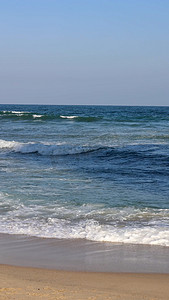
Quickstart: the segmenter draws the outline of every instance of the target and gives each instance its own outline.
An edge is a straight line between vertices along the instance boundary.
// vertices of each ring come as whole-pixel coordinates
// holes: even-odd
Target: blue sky
[[[37,104],[100,104],[117,105],[169,105],[169,0],[75,0],[0,0],[0,103]]]

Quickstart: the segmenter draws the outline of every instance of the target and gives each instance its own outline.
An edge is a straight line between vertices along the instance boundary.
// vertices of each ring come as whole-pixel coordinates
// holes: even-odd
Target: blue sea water
[[[117,243],[145,244],[169,246],[169,107],[139,107],[105,106],[74,106],[0,105],[0,232],[4,233],[66,239],[84,239]]]

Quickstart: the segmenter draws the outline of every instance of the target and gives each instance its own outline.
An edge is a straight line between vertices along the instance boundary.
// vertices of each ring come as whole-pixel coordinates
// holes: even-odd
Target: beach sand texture
[[[4,300],[7,299],[16,299],[20,300],[29,299],[41,299],[58,300],[63,299],[80,300],[84,299],[89,300],[112,300],[169,300],[169,274],[157,274],[111,273],[74,272],[60,271],[34,268],[10,266],[4,265],[0,265],[0,299]]]

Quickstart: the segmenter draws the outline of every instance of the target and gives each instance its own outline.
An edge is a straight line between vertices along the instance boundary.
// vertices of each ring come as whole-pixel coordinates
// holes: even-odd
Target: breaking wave
[[[169,246],[169,229],[168,225],[169,217],[169,209],[152,209],[148,208],[142,209],[137,209],[133,207],[127,208],[115,208],[107,209],[103,206],[99,205],[90,204],[78,206],[64,206],[56,202],[54,206],[38,206],[34,205],[30,206],[26,206],[18,201],[14,201],[7,195],[0,194],[0,209],[1,213],[0,228],[0,232],[11,234],[24,234],[30,236],[34,236],[48,238],[75,239],[83,239],[95,241],[100,241],[118,243],[143,244]]]
[[[23,111],[0,111],[0,117],[15,120],[42,120],[40,121],[55,120],[57,121],[62,120],[74,121],[81,122],[93,122],[103,119],[100,117],[91,116],[87,116],[69,115],[64,115],[46,114],[42,114],[29,112]]]
[[[95,151],[101,148],[98,147],[83,146],[75,145],[71,145],[63,143],[52,144],[48,143],[38,143],[32,142],[26,143],[22,143],[14,141],[10,141],[0,140],[0,151],[12,152],[16,153],[29,154],[33,153],[41,155],[50,156],[65,155],[69,155],[85,153]]]
[[[135,159],[142,158],[140,159],[147,158],[152,159],[156,157],[159,159],[168,159],[169,155],[168,154],[169,146],[165,144],[135,144],[131,144],[119,146],[115,145],[97,144],[93,145],[91,144],[87,145],[83,145],[62,143],[28,142],[28,143],[13,141],[7,141],[0,139],[0,152],[11,153],[32,154],[36,154],[44,156],[54,156],[84,154],[91,153],[93,152],[101,157],[106,157],[110,159],[111,157],[125,159]]]

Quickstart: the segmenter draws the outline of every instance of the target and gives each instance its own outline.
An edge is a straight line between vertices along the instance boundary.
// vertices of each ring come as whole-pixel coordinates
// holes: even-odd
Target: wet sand
[[[137,245],[125,245],[109,243],[101,243],[84,240],[68,240],[48,239],[15,235],[0,234],[0,264],[35,267],[51,269],[73,271],[108,272],[159,273],[169,273],[169,247]]]

